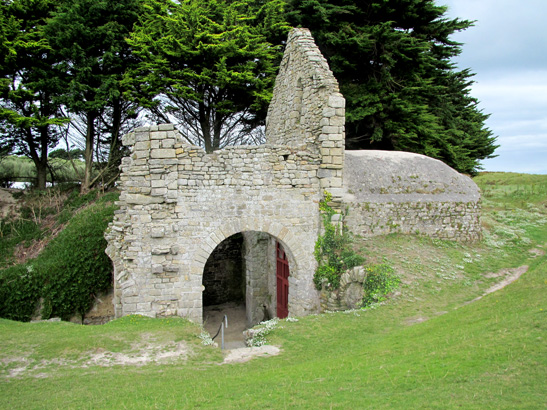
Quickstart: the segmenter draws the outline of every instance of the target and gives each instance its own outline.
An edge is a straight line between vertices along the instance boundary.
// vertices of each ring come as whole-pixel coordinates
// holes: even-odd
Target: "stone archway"
[[[260,322],[276,316],[277,292],[276,286],[277,256],[277,249],[278,243],[285,251],[288,262],[295,273],[289,278],[291,283],[288,304],[289,314],[299,314],[302,304],[297,295],[304,292],[307,283],[312,278],[303,278],[298,275],[300,265],[296,256],[287,238],[291,237],[287,229],[282,228],[280,232],[285,240],[268,232],[250,229],[229,236],[223,240],[211,251],[203,265],[202,290],[202,315],[205,320],[207,306],[228,303],[241,303],[245,305],[246,326],[251,327]],[[301,248],[297,247],[296,255]],[[311,261],[303,260],[304,264]],[[300,256],[305,259],[305,255]]]
[[[207,306],[220,305],[230,302],[240,303],[245,301],[245,292],[246,284],[242,250],[244,242],[243,234],[239,233],[231,236],[220,243],[210,255],[205,265],[203,273],[202,282],[204,288],[202,296],[204,310]]]
[[[288,266],[289,253],[285,251],[278,238],[262,231],[244,231],[230,236],[222,241],[213,251],[205,264],[203,273],[202,314],[204,327],[213,337],[217,332],[226,315],[229,326],[224,332],[227,342],[234,347],[244,346],[244,331],[263,321],[277,316],[279,291],[278,286],[278,252],[282,248]],[[290,313],[290,307],[285,299],[286,306]]]

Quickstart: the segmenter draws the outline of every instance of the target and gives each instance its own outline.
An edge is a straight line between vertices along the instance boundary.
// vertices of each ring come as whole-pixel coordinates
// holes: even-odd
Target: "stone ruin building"
[[[345,102],[334,77],[307,29],[293,29],[289,36],[267,117],[266,144],[258,146],[232,146],[207,155],[202,148],[186,144],[172,125],[141,127],[124,136],[123,142],[132,152],[122,162],[120,208],[106,235],[108,242],[107,253],[113,261],[115,315],[140,314],[155,317],[178,315],[202,323],[204,306],[234,301],[245,303],[248,326],[254,325],[266,317],[300,316],[321,311],[319,294],[313,283],[315,268],[314,247],[321,230],[319,204],[326,190],[333,195],[333,204],[349,212],[344,222],[353,233],[366,236],[398,232],[462,241],[473,241],[480,237],[480,199],[478,187],[467,176],[461,175],[438,160],[411,153],[374,151],[344,151]]]

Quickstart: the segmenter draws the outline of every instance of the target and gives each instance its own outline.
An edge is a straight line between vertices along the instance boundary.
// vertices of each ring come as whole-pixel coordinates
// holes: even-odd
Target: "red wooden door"
[[[286,318],[288,315],[288,302],[289,284],[288,280],[289,274],[289,265],[286,254],[282,247],[278,241],[277,246],[277,318]]]

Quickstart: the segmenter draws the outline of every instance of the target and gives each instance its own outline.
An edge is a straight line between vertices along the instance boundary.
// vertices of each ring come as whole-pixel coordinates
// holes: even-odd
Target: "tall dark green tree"
[[[48,24],[45,31],[50,45],[61,55],[61,63],[57,65],[58,75],[63,81],[65,91],[59,100],[69,112],[84,119],[85,127],[85,158],[86,168],[82,185],[82,192],[87,191],[92,183],[92,172],[95,149],[99,132],[108,133],[111,146],[111,159],[115,156],[121,146],[119,140],[123,119],[137,107],[128,106],[123,96],[124,91],[122,80],[125,73],[134,62],[131,49],[126,41],[139,17],[143,12],[143,2],[138,0],[60,0],[60,5]],[[118,154],[116,160],[120,159]]]
[[[56,8],[56,1],[48,0],[16,0],[0,2],[0,37],[2,41],[0,60],[0,140],[4,154],[9,153],[23,154],[31,158],[36,168],[37,181],[36,186],[40,189],[45,189],[48,166],[48,150],[56,144],[59,138],[58,126],[66,122],[55,102],[55,98],[60,92],[59,84],[55,77],[53,67],[58,61],[58,56],[44,38],[42,30],[48,17]]]
[[[224,0],[149,0],[148,5],[149,9],[129,41],[141,62],[137,70],[132,71],[125,77],[132,88],[132,97],[151,110],[160,121],[177,122],[183,134],[189,142],[203,146],[208,153],[227,145],[248,142],[256,136],[254,130],[264,122],[266,110],[271,97],[277,69],[281,56],[280,42],[289,30],[283,19],[283,0],[242,1]]]
[[[440,159],[461,172],[475,174],[480,167],[480,160],[492,157],[497,146],[490,130],[485,127],[485,120],[489,117],[480,111],[477,100],[469,94],[472,74],[469,70],[457,71],[451,59],[461,53],[461,44],[454,42],[450,37],[454,32],[467,29],[472,25],[471,21],[444,18],[446,7],[438,6],[431,0],[365,0],[358,2],[346,0],[287,0],[287,18],[292,25],[309,28],[340,84],[341,91],[346,99],[346,146],[350,149],[386,149],[416,152]]]

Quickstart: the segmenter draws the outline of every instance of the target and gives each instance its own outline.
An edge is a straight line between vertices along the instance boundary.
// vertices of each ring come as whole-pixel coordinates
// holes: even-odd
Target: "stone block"
[[[176,158],[176,156],[175,149],[167,149],[157,148],[159,149],[154,149],[150,151],[150,158],[156,159],[171,158]]]
[[[149,150],[150,148],[150,141],[148,140],[145,141],[137,142],[134,144],[134,149],[135,151],[140,150]]]
[[[163,131],[156,131],[150,133],[150,139],[153,140],[159,140],[167,138],[167,132]]]
[[[131,133],[124,135],[122,138],[122,144],[125,146],[129,146],[134,145],[136,141],[136,137],[135,133]]]
[[[328,125],[330,126],[323,126],[322,129],[322,133],[327,134],[340,134],[340,127],[338,126],[332,126]]]
[[[344,108],[345,106],[345,101],[344,97],[340,94],[334,94],[329,96],[328,101],[328,106],[332,108]]]
[[[175,140],[171,138],[166,138],[162,140],[161,141],[161,148],[173,148],[175,143]],[[176,154],[176,149],[175,152]]]
[[[170,124],[171,123],[167,124],[159,124],[158,126],[158,130],[163,131],[170,131],[175,130],[175,128],[174,124]]]
[[[154,204],[158,204],[163,202],[162,198],[148,196],[148,195],[126,193],[123,197],[123,201],[127,204],[145,205]]]

